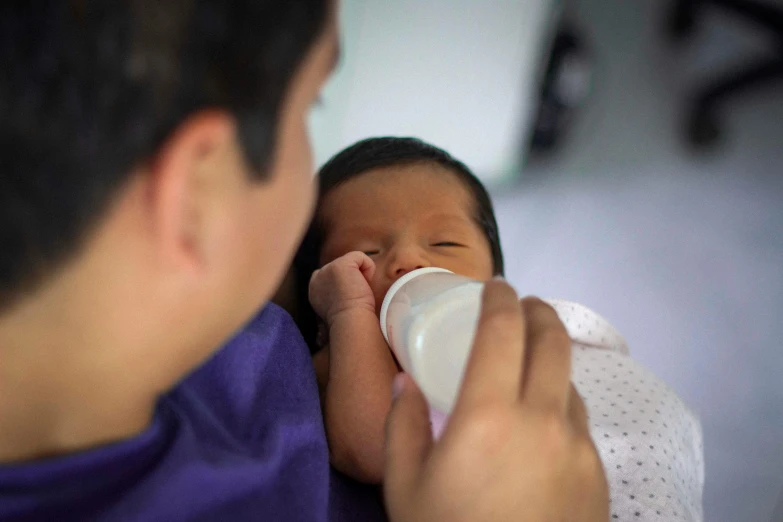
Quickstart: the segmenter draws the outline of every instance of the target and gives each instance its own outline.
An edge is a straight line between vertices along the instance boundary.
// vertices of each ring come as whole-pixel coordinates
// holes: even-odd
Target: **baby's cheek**
[[[373,279],[371,286],[375,300],[376,315],[380,315],[380,310],[387,291],[389,287]]]
[[[482,281],[490,280],[493,276],[492,264],[483,262],[483,260],[472,260],[469,262],[465,262],[451,269],[454,273],[477,280]]]

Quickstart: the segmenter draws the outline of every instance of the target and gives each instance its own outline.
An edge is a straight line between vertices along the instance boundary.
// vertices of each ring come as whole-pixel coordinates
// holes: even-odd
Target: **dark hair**
[[[317,319],[309,303],[308,296],[309,277],[318,267],[323,238],[322,224],[319,218],[318,209],[323,198],[334,188],[368,171],[379,168],[424,163],[432,163],[450,170],[461,180],[471,193],[475,202],[474,219],[483,232],[489,244],[493,262],[494,275],[503,275],[504,265],[497,224],[491,200],[484,186],[465,164],[459,161],[443,150],[416,138],[402,137],[377,137],[363,140],[341,151],[327,162],[318,173],[318,203],[315,216],[294,261],[294,268],[296,275],[297,307],[297,322],[312,351],[316,350]]]
[[[281,103],[293,75],[326,23],[329,0],[119,0],[115,1],[9,2],[0,6],[0,61],[4,70],[0,82],[0,220],[0,309],[33,289],[76,253],[135,167],[153,155],[167,136],[189,115],[203,108],[227,109],[237,120],[239,139],[257,178],[262,179],[271,159]]]

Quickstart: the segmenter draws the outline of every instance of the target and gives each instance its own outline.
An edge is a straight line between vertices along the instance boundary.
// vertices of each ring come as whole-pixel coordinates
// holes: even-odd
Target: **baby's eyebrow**
[[[363,239],[381,236],[388,234],[388,230],[386,226],[363,223],[350,223],[337,226],[334,223],[327,227],[326,236],[333,236],[338,233],[341,236],[359,236]],[[461,230],[472,225],[475,221],[471,216],[452,213],[437,213],[428,215],[423,217],[422,221],[425,225],[440,228],[453,228]]]
[[[339,227],[337,231],[342,235],[349,235],[368,236],[383,235],[385,231],[380,228],[362,224],[350,225]],[[332,227],[332,231],[328,231],[327,235],[331,235],[335,233],[334,228],[338,227]]]
[[[470,222],[472,216],[468,215],[450,213],[440,213],[427,216],[427,221],[434,222],[442,222],[458,224],[462,225]]]

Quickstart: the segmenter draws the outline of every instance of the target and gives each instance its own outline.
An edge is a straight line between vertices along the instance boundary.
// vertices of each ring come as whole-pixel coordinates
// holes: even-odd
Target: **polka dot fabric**
[[[700,423],[680,398],[662,381],[630,358],[625,340],[607,321],[582,305],[559,300],[549,300],[564,323],[573,341],[572,364],[572,381],[585,403],[588,412],[591,432],[606,471],[611,495],[610,521],[678,521],[699,522],[703,521],[702,498],[704,478],[703,443]]]
[[[618,352],[625,355],[629,354],[627,344],[623,336],[606,320],[588,308],[580,304],[568,301],[556,299],[550,299],[546,302],[555,309],[566,328],[573,342],[586,347],[591,347]]]

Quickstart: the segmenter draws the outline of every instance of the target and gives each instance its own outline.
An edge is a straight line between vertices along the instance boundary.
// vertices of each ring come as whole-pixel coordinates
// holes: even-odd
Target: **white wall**
[[[465,162],[481,177],[489,182],[515,175],[519,169],[528,120],[534,105],[540,58],[548,43],[555,2],[551,0],[492,0],[480,2],[469,0],[343,0],[341,13],[344,39],[343,63],[324,96],[324,106],[313,115],[313,128],[316,162],[320,165],[336,152],[359,139],[382,135],[412,135],[441,146]]]

